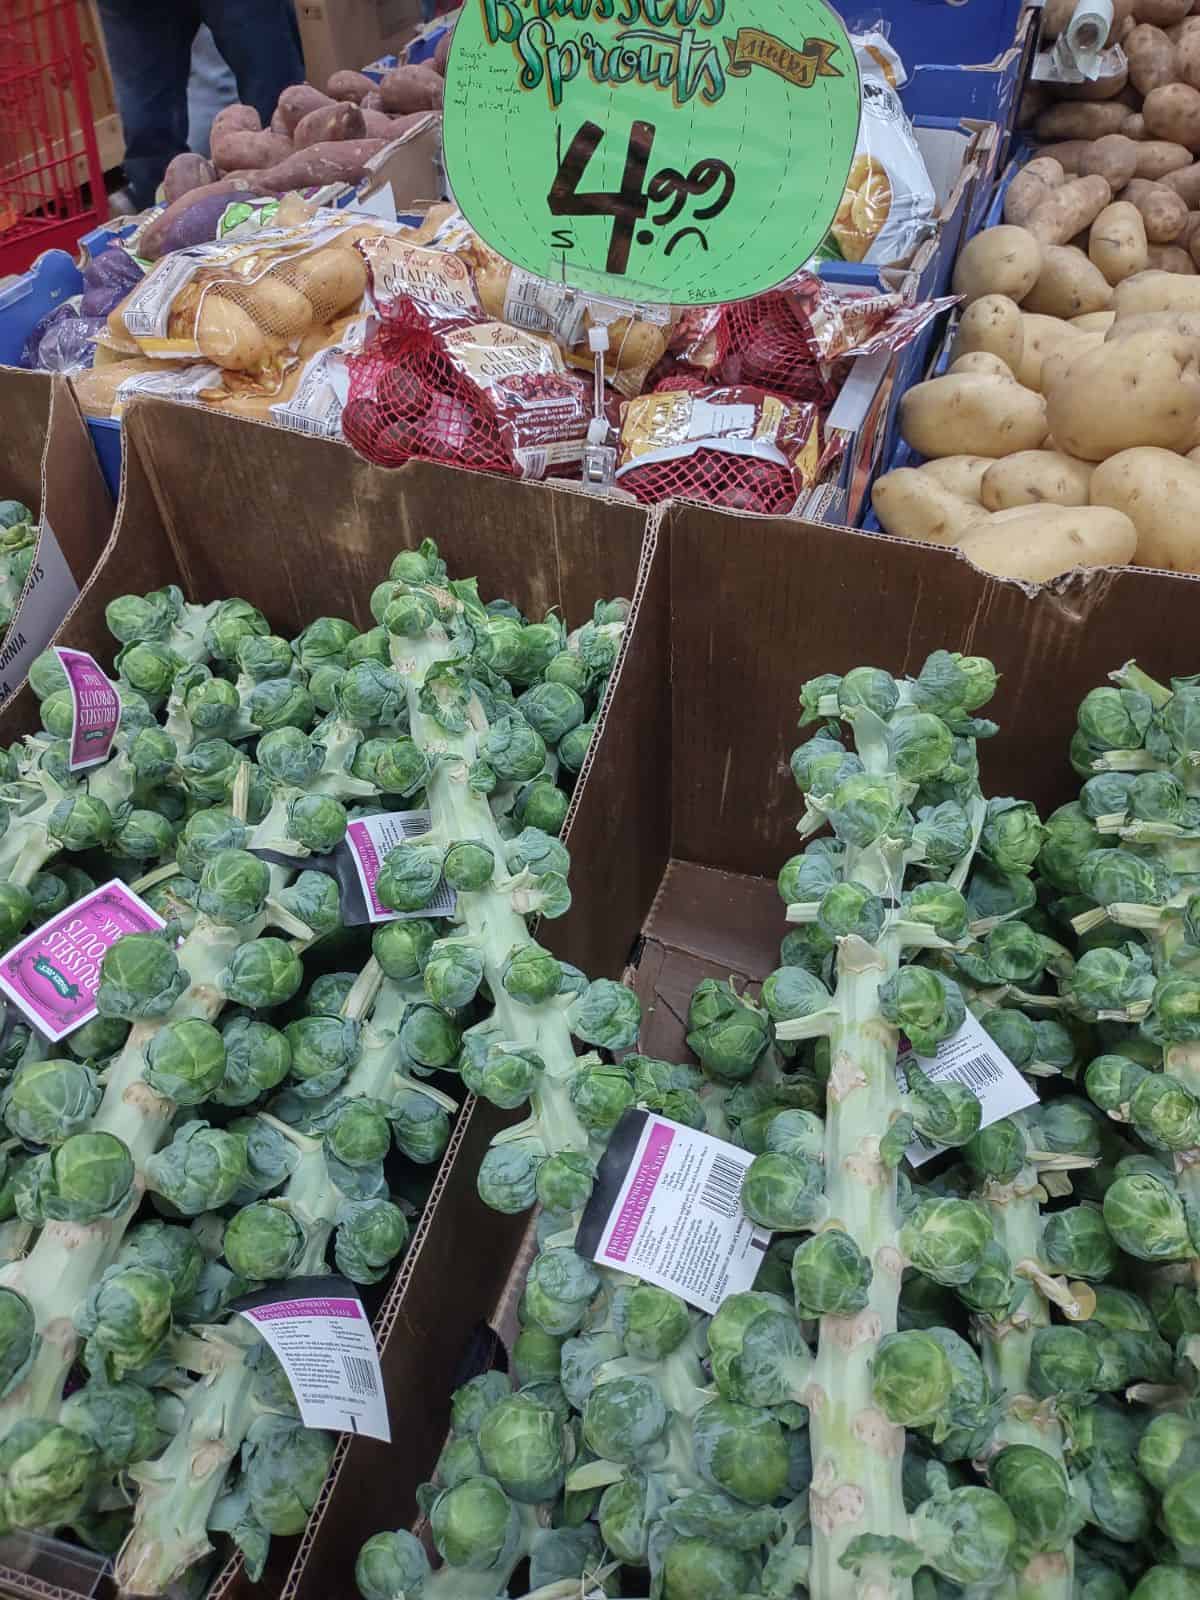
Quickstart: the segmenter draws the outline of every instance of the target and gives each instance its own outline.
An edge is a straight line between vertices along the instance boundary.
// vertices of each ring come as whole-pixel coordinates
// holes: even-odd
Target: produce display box
[[[0,368],[0,498],[14,498],[29,506],[39,518],[39,536],[30,575],[7,634],[0,643],[0,707],[24,679],[30,662],[46,645],[96,567],[113,528],[113,504],[102,477],[81,416],[66,381],[50,375]]]
[[[109,544],[57,640],[111,658],[103,608],[115,595],[175,582],[197,600],[236,593],[261,606],[281,633],[291,634],[319,614],[339,614],[370,627],[369,594],[394,553],[432,535],[455,574],[477,576],[484,596],[506,595],[533,614],[557,607],[566,618],[584,620],[598,597],[637,595],[647,519],[643,508],[561,487],[504,480],[419,462],[393,472],[372,466],[341,445],[157,400],[137,400],[126,415],[126,467],[120,508]],[[333,1470],[354,1487],[349,1500],[360,1519],[342,1537],[361,1539],[408,1501],[432,1465],[445,1432],[447,1404],[462,1351],[501,1293],[526,1222],[504,1217],[478,1202],[472,1175],[500,1118],[491,1108],[468,1099],[456,1121],[454,1134],[414,1240],[375,1320],[396,1450],[365,1438],[342,1439]],[[37,724],[36,701],[27,686],[0,714],[0,739],[9,742]],[[76,1600],[76,1592],[0,1567],[0,1594]],[[591,915],[577,909],[557,923],[554,945],[578,949],[577,961],[587,960]],[[280,1539],[256,1596],[278,1594],[297,1543]],[[252,1589],[236,1556],[219,1573],[210,1594],[224,1600]],[[605,897],[612,868],[597,861],[591,892],[576,890],[584,904]],[[624,954],[591,971],[619,977]],[[324,1594],[345,1593],[344,1568],[325,1587]],[[303,492],[282,501],[279,484],[303,484]],[[573,803],[586,793],[586,764]],[[325,1516],[333,1479],[316,1515]]]
[[[910,76],[900,93],[910,117],[924,114],[975,118],[997,122],[1007,136],[1014,127],[1020,95],[1036,43],[1039,11],[1028,7],[1016,18],[1015,28],[1004,37],[1007,21],[995,30],[1002,37],[991,59],[978,65],[961,64],[965,57],[977,56],[985,46],[979,41],[992,36],[987,0],[974,0],[953,10],[973,36],[958,58],[944,59],[942,50],[931,60],[929,48],[918,43],[916,53],[908,57]],[[933,0],[929,4],[919,2],[910,8],[929,15],[935,11],[948,15],[944,0]],[[1007,6],[995,8],[1000,18],[1012,18],[1013,8]]]
[[[322,86],[337,69],[355,69],[388,54],[398,55],[421,22],[419,0],[297,0],[296,12],[308,81]]]
[[[39,321],[61,302],[82,291],[82,277],[74,259],[62,250],[46,251],[29,271],[0,292],[0,370],[18,365],[26,338]],[[427,205],[440,198],[443,191],[440,161],[440,136],[435,123],[418,129],[383,153],[370,177],[353,192],[348,191],[338,203],[342,208],[356,201],[368,202],[386,190],[404,220],[420,221],[416,214],[405,217],[406,207]],[[114,501],[120,493],[121,465],[121,424],[117,420],[89,418],[86,423],[106,482]],[[102,227],[82,237],[83,250],[96,254],[108,244],[112,229]]]
[[[830,260],[821,262],[821,276],[828,281],[863,288],[885,287],[900,290],[913,299],[927,299],[943,293],[982,180],[990,185],[1001,130],[987,121],[961,121],[952,117],[930,115],[914,118],[915,135],[937,197],[936,232],[919,246],[910,264],[901,268],[880,267],[874,264]]]

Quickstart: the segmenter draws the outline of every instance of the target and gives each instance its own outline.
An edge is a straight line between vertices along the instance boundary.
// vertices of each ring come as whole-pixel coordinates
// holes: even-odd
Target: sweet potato
[[[138,250],[144,259],[154,261],[176,249],[203,242],[214,237],[216,224],[227,205],[236,199],[261,192],[258,183],[243,178],[228,177],[186,192],[149,224],[139,241]]]
[[[273,167],[235,176],[246,178],[264,192],[275,193],[338,182],[356,183],[365,175],[369,160],[383,149],[387,140],[366,138],[359,140],[336,141],[313,145],[304,150],[293,152]]]
[[[444,90],[443,79],[431,69],[419,66],[393,68],[385,76],[380,86],[382,109],[391,113],[409,113],[422,110],[431,110],[440,107]]]
[[[304,116],[296,126],[293,136],[294,149],[300,151],[323,142],[360,139],[367,136],[365,116],[357,104],[343,101],[320,107]]]
[[[191,191],[213,183],[217,180],[217,172],[214,164],[205,157],[189,152],[185,152],[174,157],[167,167],[163,182],[164,198],[169,205]]]
[[[413,113],[394,117],[379,111],[363,110],[366,138],[376,138],[388,141],[403,137],[413,128],[422,123],[429,123],[432,114],[427,112]]]
[[[341,102],[361,103],[362,99],[377,88],[376,82],[365,74],[357,71],[343,69],[333,73],[327,81],[326,92],[332,99]]]
[[[453,29],[449,29],[441,38],[436,48],[432,63],[434,70],[444,76],[453,36]]]
[[[280,95],[275,114],[283,122],[285,131],[291,134],[302,119],[313,111],[331,103],[330,97],[308,83],[288,87]]]
[[[285,136],[262,130],[258,113],[253,107],[237,104],[222,109],[213,120],[210,141],[213,162],[219,171],[226,173],[248,169],[271,166],[285,158],[291,152],[291,141]]]

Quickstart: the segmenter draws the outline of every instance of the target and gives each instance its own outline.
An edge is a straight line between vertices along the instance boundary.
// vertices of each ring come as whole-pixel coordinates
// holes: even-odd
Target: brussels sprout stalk
[[[164,1016],[136,1022],[106,1077],[104,1094],[91,1126],[122,1141],[131,1154],[137,1173],[128,1202],[117,1214],[86,1223],[48,1220],[28,1256],[0,1270],[0,1284],[22,1293],[34,1308],[40,1342],[29,1372],[0,1403],[0,1428],[7,1429],[23,1418],[56,1416],[62,1397],[62,1387],[77,1353],[79,1338],[72,1319],[91,1286],[112,1263],[142,1195],[141,1165],[162,1145],[177,1111],[176,1102],[153,1090],[145,1077],[148,1047],[169,1023],[190,1019],[212,1022],[227,1002],[218,981],[235,950],[257,937],[273,919],[269,907],[249,922],[231,927],[201,916],[177,953],[178,966],[190,981]],[[288,880],[289,870],[273,866],[269,875],[276,894]]]
[[[511,893],[495,879],[481,890],[458,892],[457,915],[483,953],[484,974],[493,995],[494,1010],[491,1028],[497,1039],[535,1049],[545,1064],[530,1095],[531,1117],[501,1135],[504,1142],[536,1135],[549,1153],[587,1151],[590,1138],[569,1099],[569,1087],[578,1065],[564,1003],[556,996],[538,1005],[515,1002],[503,982],[504,968],[512,952],[533,944],[522,914],[514,907]],[[426,789],[434,830],[447,839],[477,840],[491,848],[498,863],[505,861],[505,845],[486,797],[472,788],[468,777],[489,727],[477,696],[470,695],[466,727],[460,732],[449,732],[422,708],[422,690],[432,669],[457,657],[457,650],[440,624],[433,622],[421,637],[392,637],[392,662],[406,684],[411,734],[415,742],[436,761]]]
[[[206,1528],[230,1465],[260,1412],[244,1362],[244,1351],[259,1339],[253,1328],[235,1319],[222,1328],[198,1330],[220,1350],[223,1360],[210,1379],[194,1384],[186,1398],[182,1418],[164,1454],[132,1469],[141,1489],[130,1534],[117,1563],[117,1579],[124,1593],[158,1596],[210,1549]],[[370,1015],[358,1059],[337,1098],[390,1102],[398,1080],[453,1107],[454,1102],[418,1081],[403,1077],[396,1035],[408,1006],[423,996],[419,980],[387,981],[373,957],[360,973],[343,1006],[342,1015],[357,1022]],[[304,1249],[290,1276],[300,1277],[325,1273],[329,1241],[346,1200],[332,1180],[321,1142],[260,1113],[300,1149],[300,1159],[276,1203],[294,1217],[305,1233]]]

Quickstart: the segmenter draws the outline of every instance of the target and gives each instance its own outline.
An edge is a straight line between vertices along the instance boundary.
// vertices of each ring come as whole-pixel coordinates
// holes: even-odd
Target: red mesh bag
[[[818,411],[814,405],[794,403],[751,386],[661,389],[624,405],[616,482],[646,505],[673,498],[688,499],[739,511],[786,515],[817,478],[822,466]]]
[[[531,477],[578,469],[591,412],[591,392],[586,381],[567,372],[557,347],[546,338],[462,312],[397,300],[389,307],[376,342],[361,356],[350,362],[350,394],[342,415],[343,436],[361,455],[382,466],[398,466],[416,456],[466,468]]]

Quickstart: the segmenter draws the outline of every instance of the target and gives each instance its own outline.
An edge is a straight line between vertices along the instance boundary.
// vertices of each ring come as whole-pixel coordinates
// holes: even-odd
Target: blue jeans
[[[208,157],[211,126],[217,111],[237,101],[237,89],[233,74],[218,52],[210,31],[206,25],[197,32],[191,55],[191,69],[188,87],[188,149]]]
[[[221,55],[232,69],[241,101],[257,109],[266,127],[284,87],[304,81],[304,65],[292,0],[97,0],[126,139],[125,172],[135,203],[142,208],[150,205],[170,159],[188,148],[188,88],[193,40],[202,24],[208,24]]]

